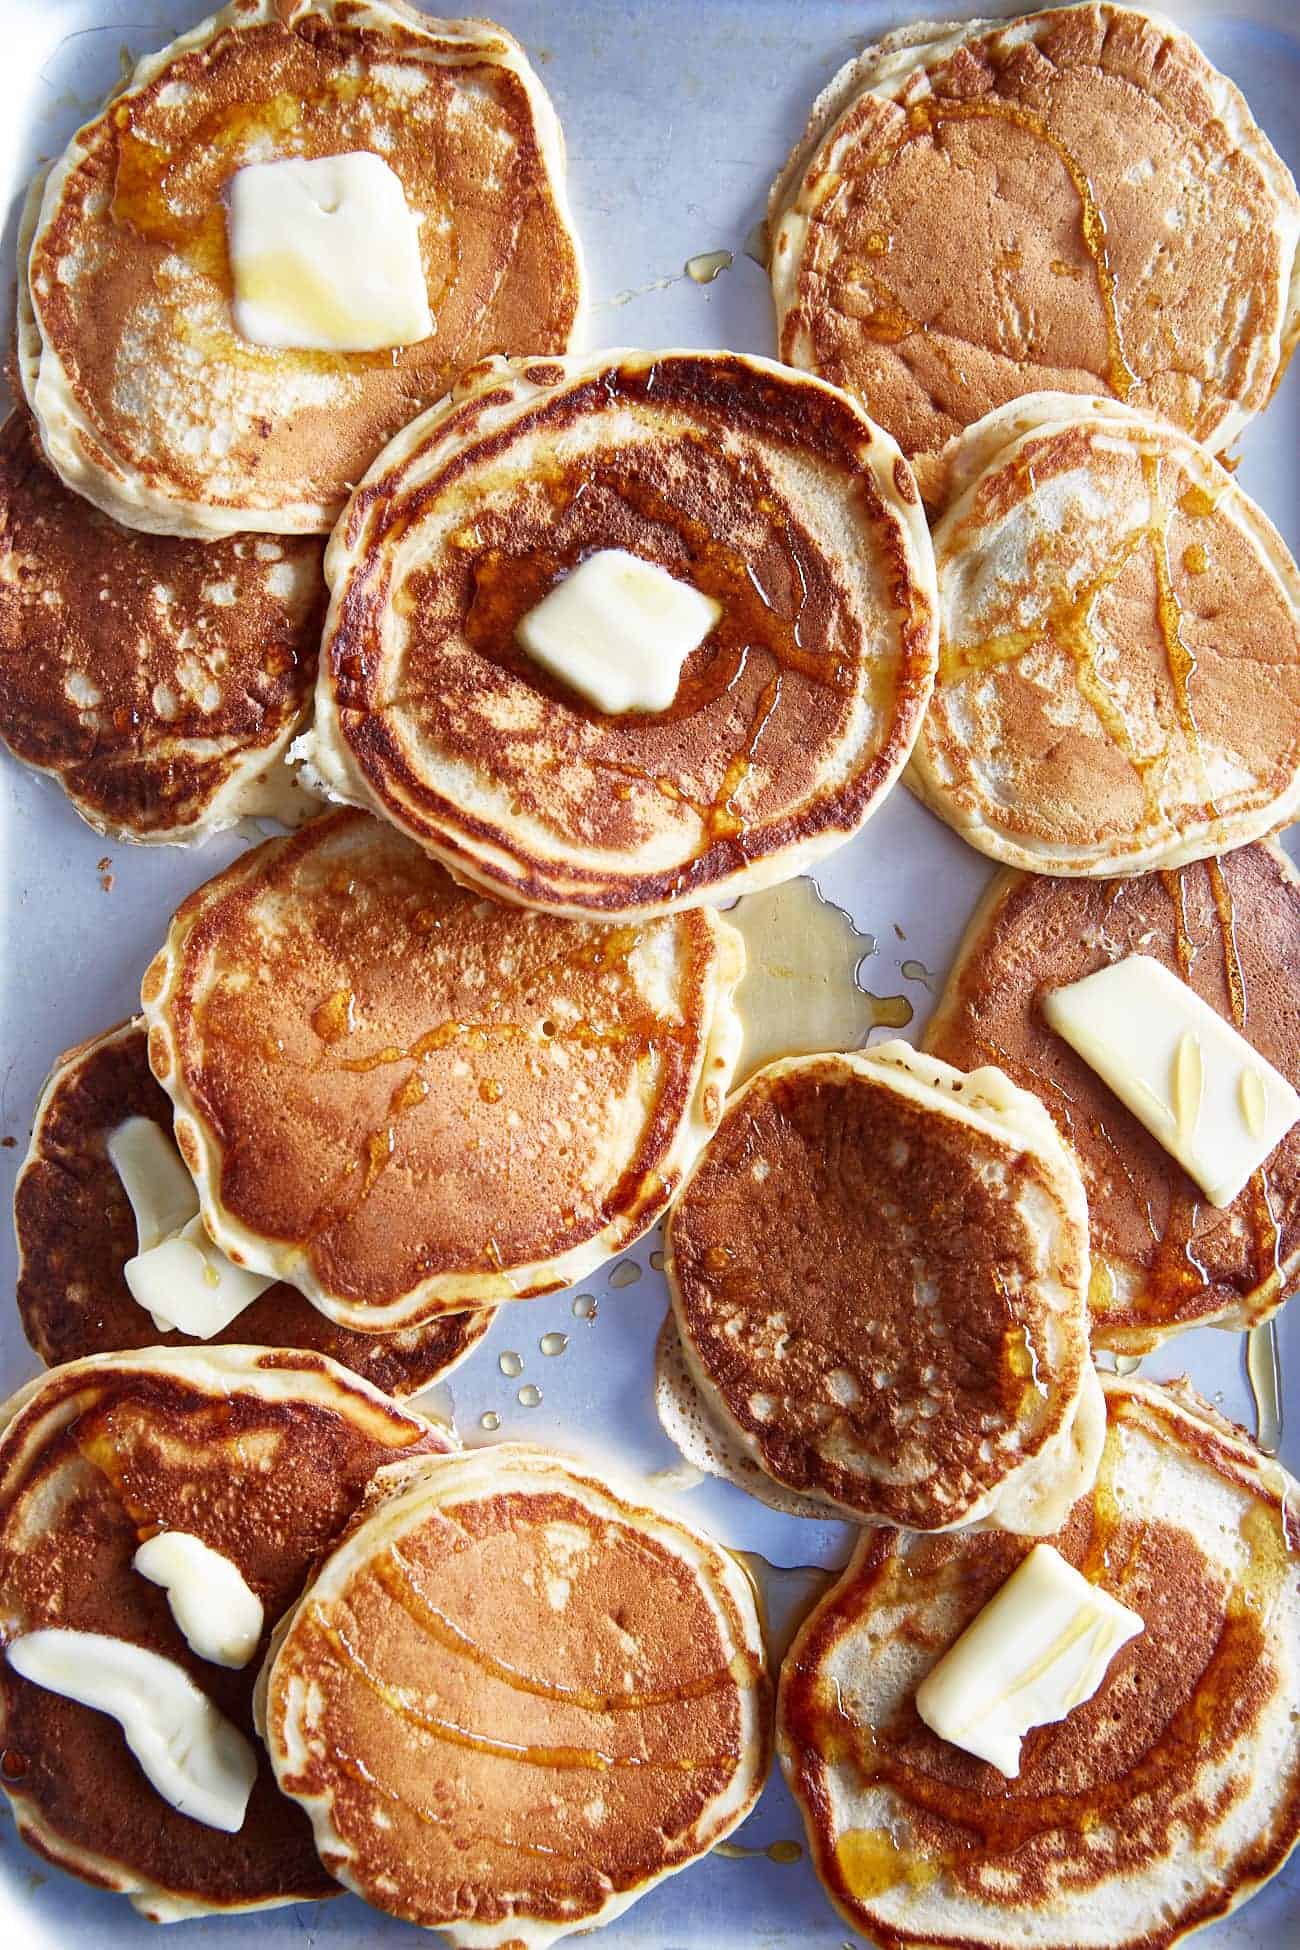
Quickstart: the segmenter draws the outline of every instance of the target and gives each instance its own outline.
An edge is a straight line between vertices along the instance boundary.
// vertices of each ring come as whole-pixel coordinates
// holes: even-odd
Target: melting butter
[[[235,1670],[247,1665],[256,1650],[263,1627],[263,1604],[232,1560],[189,1532],[161,1531],[141,1545],[132,1559],[134,1570],[166,1591],[169,1607],[180,1631],[199,1657]]]
[[[145,1253],[185,1226],[199,1212],[199,1200],[194,1183],[171,1136],[150,1118],[138,1116],[125,1120],[108,1137],[105,1148],[133,1210],[137,1232],[137,1252]]]
[[[684,663],[718,622],[723,608],[716,600],[657,565],[621,548],[598,550],[561,578],[545,597],[522,617],[516,630],[520,644],[543,669],[567,685],[605,715],[667,711],[676,696]]]

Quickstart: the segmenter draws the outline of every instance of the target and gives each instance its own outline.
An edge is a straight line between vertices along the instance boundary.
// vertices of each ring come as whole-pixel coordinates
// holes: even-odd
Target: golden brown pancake
[[[1094,1343],[1138,1355],[1184,1326],[1210,1323],[1244,1330],[1268,1318],[1292,1290],[1300,1263],[1300,1128],[1289,1133],[1231,1208],[1213,1209],[1178,1163],[1044,1019],[1041,1005],[1046,994],[1132,952],[1155,958],[1174,970],[1292,1081],[1300,1080],[1300,895],[1295,868],[1276,844],[1258,844],[1172,873],[1092,883],[1007,872],[996,879],[973,916],[924,1041],[928,1051],[962,1068],[992,1061],[1043,1101],[1078,1160],[1088,1192],[1092,1255],[1091,1310]]]
[[[1296,272],[1300,203],[1292,177],[1237,90],[1172,22],[1119,6],[1086,3],[1011,20],[913,25],[868,48],[840,72],[815,104],[807,130],[773,189],[769,205],[770,259],[782,357],[853,390],[913,459],[928,503],[934,457],[949,438],[1007,401],[1042,388],[1111,396],[1163,417],[1221,452],[1271,397],[1300,329]]]
[[[363,1333],[385,1332],[459,1310],[560,1288],[634,1241],[659,1218],[719,1115],[740,1042],[731,998],[744,964],[738,937],[709,910],[672,916],[637,927],[570,922],[502,907],[465,888],[392,826],[348,811],[316,820],[291,839],[269,842],[199,889],[181,908],[142,988],[152,1070],[176,1106],[175,1136],[197,1182],[207,1227],[231,1258],[294,1284],[333,1321]]]
[[[936,1530],[982,1521],[1031,1532],[1055,1528],[1062,1512],[1091,1481],[1101,1438],[1101,1403],[1087,1343],[1088,1219],[1079,1173],[1037,1101],[990,1066],[965,1075],[893,1041],[861,1053],[788,1059],[768,1066],[735,1095],[669,1218],[667,1272],[682,1349],[706,1407],[752,1461],[778,1484],[861,1521]]]
[[[442,1931],[454,1947],[538,1946],[607,1920],[727,1835],[755,1802],[768,1769],[770,1694],[754,1591],[736,1561],[696,1529],[558,1457],[514,1444],[449,1459],[448,1468],[398,1465],[378,1480],[370,1504],[288,1616],[264,1670],[257,1712],[281,1787],[309,1811],[323,1861],[340,1880],[389,1913]]]
[[[327,791],[387,816],[453,868],[499,897],[560,913],[640,916],[785,880],[857,831],[897,777],[918,730],[934,673],[934,615],[930,541],[910,472],[893,443],[844,396],[766,360],[729,353],[628,352],[582,360],[490,362],[390,445],[352,499],[326,554],[331,597],[310,751]],[[517,624],[587,554],[617,547],[654,563],[722,604],[720,621],[685,662],[674,702],[663,712],[606,716],[540,668],[516,641]]]
[[[124,1189],[105,1148],[107,1138],[127,1117],[146,1117],[171,1134],[173,1106],[149,1070],[145,1024],[140,1017],[109,1030],[60,1058],[41,1094],[31,1144],[14,1192],[19,1264],[16,1301],[27,1340],[49,1366],[94,1354],[158,1345],[189,1346],[220,1343],[314,1350],[330,1357],[396,1398],[416,1395],[458,1364],[480,1341],[495,1316],[492,1308],[446,1315],[389,1335],[360,1334],[339,1326],[310,1304],[295,1288],[281,1281],[263,1293],[206,1343],[178,1332],[161,1332],[127,1288],[122,1267],[137,1250],[137,1226]]]
[[[913,1704],[918,1684],[1025,1556],[1028,1540],[990,1533],[937,1538],[866,1532],[845,1575],[802,1629],[781,1670],[777,1752],[807,1825],[814,1865],[841,1916],[882,1950],[1022,1950],[1166,1950],[1194,1928],[1228,1912],[1280,1868],[1300,1832],[1300,1487],[1188,1389],[1105,1377],[1109,1429],[1095,1491],[1078,1502],[1053,1543],[1086,1576],[1143,1616],[1145,1630],[1116,1655],[1097,1694],[1061,1721],[1030,1730],[1016,1780],[939,1738],[920,1719]]]
[[[1002,862],[1042,872],[1103,875],[1177,866],[1258,839],[1294,817],[1300,805],[1300,572],[1270,521],[1205,451],[1173,428],[1105,400],[1041,393],[1018,402],[969,430],[947,458],[946,506],[934,532],[941,610],[940,673],[907,779],[924,801],[977,848]]]
[[[282,753],[302,717],[314,681],[325,603],[320,544],[310,539],[269,540],[248,536],[208,544],[138,534],[105,517],[63,486],[41,460],[25,415],[13,414],[0,431],[0,735],[15,756],[57,780],[89,825],[117,840],[173,841],[197,838],[252,814],[283,811],[292,784]]]
[[[93,1358],[57,1369],[26,1391],[0,1442],[0,1635],[5,1641],[47,1625],[117,1636],[180,1664],[222,1714],[250,1737],[257,1661],[236,1670],[197,1657],[173,1620],[164,1591],[131,1568],[136,1547],[158,1529],[183,1529],[233,1561],[264,1605],[267,1633],[355,1510],[375,1469],[399,1455],[441,1452],[445,1437],[321,1355],[244,1348],[178,1348]],[[242,1828],[232,1836],[178,1813],[147,1782],[115,1721],[6,1670],[0,1690],[1,1777],[23,1839],[49,1860],[102,1887],[121,1891],[154,1920],[322,1897],[336,1892],[317,1856],[308,1822],[277,1790],[270,1764],[263,1759]]]
[[[563,195],[563,141],[550,103],[513,37],[489,22],[436,20],[399,0],[236,0],[139,66],[121,93],[78,133],[33,196],[26,281],[20,281],[21,367],[47,456],[67,483],[130,525],[170,534],[328,531],[347,491],[385,440],[485,353],[520,346],[555,353],[567,348],[580,305],[580,268]],[[223,190],[244,163],[375,151],[397,175],[416,219],[434,333],[414,346],[364,353],[301,351],[254,346],[234,331]]]

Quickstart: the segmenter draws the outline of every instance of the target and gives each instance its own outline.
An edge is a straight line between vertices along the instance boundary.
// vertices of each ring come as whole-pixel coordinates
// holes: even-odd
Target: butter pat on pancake
[[[559,1457],[510,1443],[478,1450],[438,1467],[399,1465],[378,1478],[369,1505],[286,1617],[263,1672],[257,1714],[281,1787],[310,1813],[322,1859],[338,1878],[382,1910],[442,1932],[460,1950],[529,1950],[613,1919],[655,1883],[701,1856],[740,1822],[758,1797],[769,1765],[770,1687],[753,1589],[734,1557],[673,1515]]]
[[[1300,573],[1270,521],[1203,449],[1168,426],[1111,402],[1044,393],[1019,402],[971,429],[948,458],[947,502],[934,534],[941,609],[940,674],[907,778],[920,797],[971,844],[1006,864],[1057,874],[1106,875],[1181,865],[1259,839],[1295,816],[1300,798]]]
[[[732,999],[744,965],[739,937],[710,910],[674,915],[638,927],[572,922],[501,906],[462,885],[393,827],[355,811],[316,820],[291,840],[268,842],[196,892],[181,908],[142,988],[153,1072],[176,1105],[176,1138],[198,1184],[205,1223],[229,1258],[295,1284],[329,1319],[361,1333],[382,1333],[461,1309],[561,1288],[621,1250],[658,1220],[719,1116],[741,1039]]]
[[[1199,1926],[1228,1913],[1282,1866],[1300,1831],[1300,1487],[1189,1389],[1106,1377],[1107,1435],[1095,1489],[1079,1498],[1052,1544],[1088,1581],[1142,1618],[1144,1629],[1115,1655],[1098,1691],[1060,1721],[1028,1732],[1016,1780],[935,1736],[916,1712],[917,1689],[1027,1554],[1027,1539],[987,1533],[936,1538],[866,1532],[843,1578],[804,1625],[782,1666],[777,1752],[806,1824],[814,1867],[842,1918],[883,1950],[943,1944],[981,1950],[1167,1950]]]
[[[767,360],[725,352],[607,352],[591,359],[487,361],[446,401],[403,431],[376,460],[337,527],[325,560],[332,594],[312,731],[298,746],[326,792],[386,816],[458,873],[503,899],[561,914],[637,918],[787,880],[859,830],[898,775],[919,729],[936,666],[932,550],[914,481],[896,446],[845,395]],[[635,556],[718,606],[715,623],[685,658],[666,709],[605,712],[534,661],[518,632],[614,550]]]
[[[749,1458],[779,1485],[858,1521],[937,1530],[983,1522],[1036,1534],[1055,1528],[1064,1510],[1091,1481],[1100,1444],[1101,1402],[1087,1342],[1088,1217],[1080,1175],[1040,1103],[991,1066],[966,1075],[893,1041],[862,1053],[787,1059],[762,1070],[734,1097],[669,1218],[667,1274],[684,1355],[706,1405]]]

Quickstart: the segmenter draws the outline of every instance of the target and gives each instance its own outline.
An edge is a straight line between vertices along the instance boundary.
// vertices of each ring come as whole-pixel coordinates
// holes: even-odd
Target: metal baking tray
[[[1023,7],[900,0],[474,0],[521,38],[553,96],[566,134],[571,192],[590,271],[586,345],[721,346],[770,354],[775,338],[767,277],[746,251],[772,181],[825,81],[864,43],[913,16],[1014,12]],[[113,847],[79,821],[54,785],[0,757],[0,1196],[7,1204],[45,1070],[60,1051],[133,1011],[141,974],[180,898],[235,857],[258,835],[237,830],[196,849]],[[575,1315],[571,1293],[504,1308],[486,1339],[441,1389],[466,1441],[487,1440],[480,1418],[498,1414],[500,1434],[552,1444],[646,1477],[678,1460],[654,1418],[652,1352],[667,1301],[653,1234],[581,1287],[598,1302],[594,1320]],[[0,0],[0,174],[5,214],[0,286],[12,286],[18,201],[31,171],[95,111],[130,59],[161,45],[196,20],[203,0]],[[899,788],[861,836],[817,871],[819,887],[879,944],[859,975],[877,996],[907,995],[919,1033],[989,867]],[[806,1863],[767,1859],[768,1843],[803,1838],[796,1813],[776,1773],[736,1838],[755,1853],[712,1857],[663,1884],[600,1935],[609,1950],[840,1950],[849,1935]],[[1292,0],[1231,0],[1218,4],[1165,4],[1244,90],[1260,122],[1300,176],[1300,14]],[[157,1939],[122,1899],[92,1891],[42,1863],[18,1842],[7,1810],[0,1818],[0,1944],[11,1950],[129,1950]],[[415,1941],[413,1931],[346,1896],[332,1902],[173,1926],[168,1943],[356,1949]],[[673,1495],[683,1514],[778,1566],[838,1564],[848,1554],[849,1527],[777,1516],[729,1485],[707,1483]],[[1300,360],[1265,417],[1246,430],[1240,479],[1300,551]],[[1143,1364],[1155,1376],[1185,1373],[1231,1417],[1253,1424],[1241,1339],[1205,1328],[1182,1336]],[[1300,1856],[1259,1898],[1200,1939],[1215,1950],[1277,1950],[1300,1941]],[[1300,1302],[1279,1323],[1290,1413],[1281,1455],[1300,1470]],[[23,1382],[37,1366],[7,1301],[0,1308],[0,1392]],[[709,284],[686,275],[687,260],[724,249],[734,261]],[[0,1231],[0,1292],[12,1291],[15,1253],[7,1224]],[[569,1335],[564,1354],[547,1358],[538,1342],[553,1331]],[[521,1375],[503,1375],[498,1357],[512,1349],[524,1358]],[[517,1399],[530,1384],[542,1392],[535,1407]]]

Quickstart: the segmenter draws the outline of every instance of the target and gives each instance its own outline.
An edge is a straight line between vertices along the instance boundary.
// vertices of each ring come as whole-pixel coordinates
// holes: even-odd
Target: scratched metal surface
[[[574,206],[588,255],[592,298],[586,343],[774,348],[767,280],[743,247],[816,91],[859,45],[918,11],[905,0],[611,4],[609,0],[481,0],[528,46],[553,94],[566,132]],[[0,1133],[18,1141],[0,1152],[0,1197],[7,1205],[40,1082],[56,1054],[134,1008],[139,976],[180,897],[236,855],[248,841],[229,834],[197,850],[112,848],[112,892],[101,891],[99,865],[107,844],[77,820],[58,791],[6,758],[0,759]],[[595,1322],[575,1318],[570,1294],[506,1311],[449,1387],[464,1436],[481,1441],[480,1416],[496,1411],[501,1432],[608,1458],[637,1475],[674,1462],[650,1403],[653,1344],[666,1301],[648,1237],[629,1257],[640,1277],[607,1268],[583,1287],[599,1299]],[[118,78],[122,59],[162,44],[198,16],[195,0],[0,0],[0,187],[4,195],[2,284],[11,285],[17,200],[37,158],[57,151]],[[931,999],[925,984],[902,976],[903,960],[943,975],[987,868],[900,789],[867,831],[817,875],[822,888],[881,943],[862,976],[877,994],[907,993],[921,1028]],[[610,1950],[837,1949],[846,1937],[807,1866],[711,1858],[661,1887],[602,1935]],[[1165,3],[1245,90],[1263,125],[1300,175],[1300,21],[1292,0],[1216,5]],[[130,1950],[154,1938],[126,1904],[48,1872],[18,1844],[7,1812],[0,1819],[0,1943],[29,1950]],[[316,1942],[333,1950],[392,1944],[412,1932],[347,1898],[239,1919],[177,1925],[177,1949],[215,1937],[233,1950]],[[841,1561],[847,1528],[779,1518],[728,1486],[708,1484],[680,1497],[682,1512],[779,1564]],[[1296,471],[1300,361],[1265,419],[1247,432],[1241,478],[1297,548],[1300,532]],[[1186,1371],[1235,1418],[1252,1418],[1239,1340],[1202,1329],[1145,1364],[1157,1376]],[[1267,1950],[1300,1940],[1300,1861],[1241,1913],[1205,1935],[1214,1950]],[[737,1839],[761,1846],[801,1830],[777,1777]],[[1281,1330],[1293,1410],[1282,1455],[1300,1466],[1300,1308]],[[12,1312],[0,1310],[0,1391],[23,1381],[35,1367]],[[683,275],[686,259],[721,247],[735,253],[734,267],[703,287]],[[13,1249],[6,1226],[0,1245],[0,1289],[12,1289]],[[538,1343],[551,1330],[571,1336],[563,1357],[546,1359]],[[523,1355],[523,1374],[505,1379],[497,1359],[508,1348]],[[933,3],[922,14],[1013,10]],[[531,1409],[516,1398],[530,1382],[543,1396]]]

